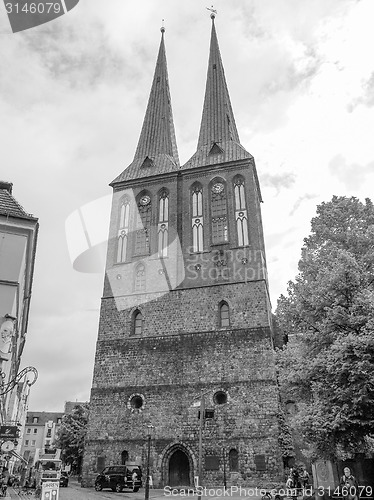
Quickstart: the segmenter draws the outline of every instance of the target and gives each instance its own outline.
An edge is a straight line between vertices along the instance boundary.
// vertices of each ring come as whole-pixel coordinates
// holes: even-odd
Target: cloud
[[[313,199],[317,198],[317,195],[315,194],[308,194],[308,193],[304,195],[300,197],[299,197],[293,206],[292,209],[289,214],[290,216],[294,215],[304,201],[312,200]]]
[[[29,327],[22,365],[29,364],[37,367],[41,376],[31,391],[33,409],[62,410],[62,400],[88,398],[91,381],[103,276],[75,273],[68,257],[65,235],[65,221],[68,215],[83,205],[111,193],[108,184],[132,161],[144,116],[159,45],[161,20],[165,18],[165,39],[173,110],[181,162],[186,161],[195,151],[200,124],[208,58],[210,27],[209,14],[201,0],[194,0],[176,5],[175,0],[145,0],[140,3],[111,0],[104,9],[102,0],[81,1],[68,15],[28,32],[2,37],[0,85],[0,134],[2,138],[2,177],[14,182],[14,195],[27,210],[41,219]],[[340,188],[347,196],[356,185],[357,196],[366,197],[373,160],[372,133],[374,126],[374,63],[372,59],[358,56],[374,45],[373,1],[329,0],[302,1],[298,0],[254,0],[250,2],[217,0],[216,27],[229,90],[242,143],[256,158],[264,198],[263,215],[273,302],[296,271],[303,239],[308,232],[317,201],[327,200]],[[350,113],[346,110],[351,102],[361,104]]]
[[[349,163],[347,161],[342,155],[336,155],[330,162],[328,167],[331,174],[339,179],[347,188],[356,190],[367,183],[369,176],[374,174],[374,160],[365,165],[361,165],[355,162]]]
[[[353,112],[357,106],[362,105],[370,107],[374,106],[374,71],[367,80],[362,84],[362,88],[363,94],[358,97],[354,98],[351,102],[348,103],[347,108],[348,112]]]
[[[295,182],[295,174],[288,172],[281,174],[275,174],[265,173],[261,175],[261,185],[265,187],[272,187],[276,189],[277,195],[282,188],[290,189]]]

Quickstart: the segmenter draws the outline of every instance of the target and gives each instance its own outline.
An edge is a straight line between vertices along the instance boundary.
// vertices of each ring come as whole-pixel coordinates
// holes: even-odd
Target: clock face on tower
[[[143,206],[145,206],[149,204],[150,202],[150,197],[147,195],[143,196],[142,196],[139,203]]]
[[[218,182],[213,185],[212,190],[215,193],[220,193],[224,190],[224,186],[223,184]]]

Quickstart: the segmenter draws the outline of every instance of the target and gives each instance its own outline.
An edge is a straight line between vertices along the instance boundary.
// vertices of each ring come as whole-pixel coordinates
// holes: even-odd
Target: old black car
[[[137,492],[142,485],[141,476],[142,478],[141,467],[137,464],[128,464],[124,465],[115,465],[106,467],[97,477],[95,481],[95,490],[100,491],[105,488],[113,489],[112,491],[120,492],[126,488],[130,489],[134,492]],[[136,475],[133,480],[134,471]]]

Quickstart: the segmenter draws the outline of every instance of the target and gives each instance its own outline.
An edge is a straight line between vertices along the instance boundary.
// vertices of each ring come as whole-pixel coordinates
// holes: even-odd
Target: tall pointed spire
[[[130,166],[112,182],[112,184],[126,180],[156,175],[161,173],[174,171],[179,169],[179,160],[175,135],[168,78],[164,38],[165,27],[161,27],[161,39],[155,71],[152,85],[144,120],[139,140],[134,159]]]
[[[240,143],[225,77],[214,21],[215,15],[211,14],[212,22],[210,49],[205,96],[197,150],[194,156],[185,164],[183,168],[190,168],[205,164],[212,164],[246,158],[252,158],[250,154],[244,150]]]

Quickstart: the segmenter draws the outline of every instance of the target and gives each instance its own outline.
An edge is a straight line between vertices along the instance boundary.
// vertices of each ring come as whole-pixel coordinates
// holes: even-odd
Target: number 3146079
[[[336,488],[327,487],[319,486],[318,489],[318,495],[323,497],[326,493],[330,495],[328,496],[335,495],[346,497],[356,497],[354,496],[363,497],[371,497],[373,492],[372,487],[370,486],[358,486],[358,489],[354,486],[340,486]]]
[[[16,14],[20,13],[33,14],[47,14],[51,13],[56,14],[60,13],[61,9],[61,5],[58,3],[48,2],[44,3],[40,2],[41,3],[28,3],[22,4],[14,3],[6,3],[6,10],[8,14]]]

